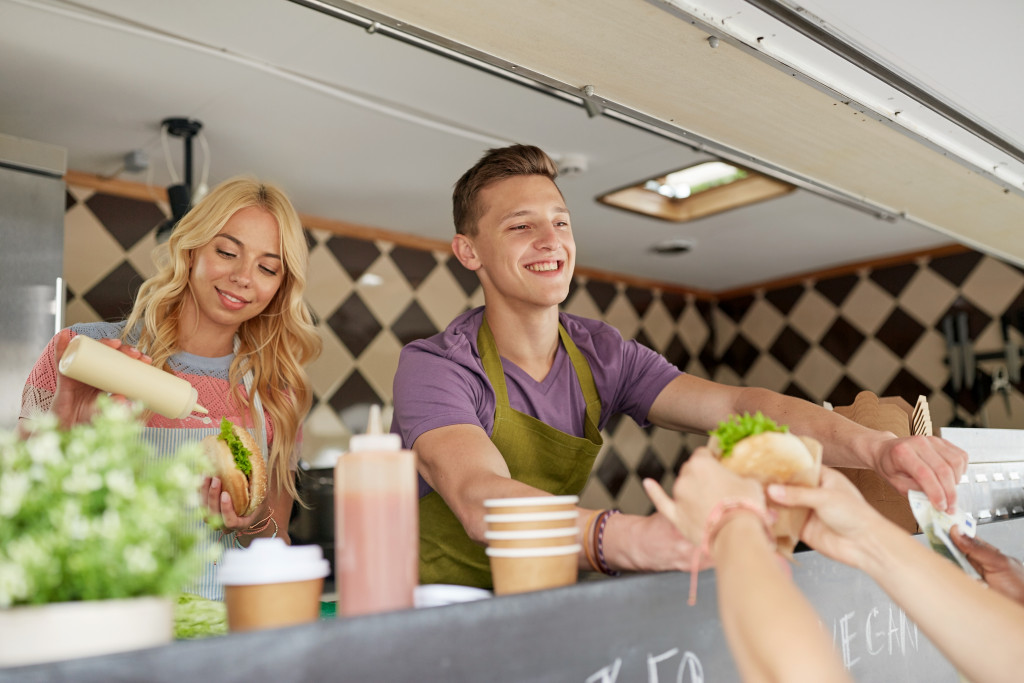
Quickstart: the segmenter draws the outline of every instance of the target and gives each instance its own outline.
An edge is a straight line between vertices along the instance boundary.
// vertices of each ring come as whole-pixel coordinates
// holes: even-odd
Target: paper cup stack
[[[487,548],[494,584],[494,592],[499,595],[525,592],[573,584],[577,579],[577,558],[581,548],[577,542],[578,496],[572,495],[492,499],[484,500]]]

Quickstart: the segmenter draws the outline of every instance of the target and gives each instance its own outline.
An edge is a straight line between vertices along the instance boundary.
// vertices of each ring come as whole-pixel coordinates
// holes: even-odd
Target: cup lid
[[[564,536],[574,535],[579,532],[576,526],[552,529],[534,529],[502,531],[496,530],[489,530],[485,531],[485,539],[490,540],[524,540],[546,538],[552,538]]]
[[[577,544],[572,545],[528,548],[499,548],[489,547],[485,549],[487,556],[503,558],[517,558],[538,557],[571,555],[578,554],[583,546]]]
[[[578,513],[575,509],[570,511],[558,511],[523,513],[511,513],[489,514],[484,514],[484,521],[488,523],[529,522],[568,520],[578,518]]]
[[[317,545],[288,546],[281,538],[255,538],[247,549],[226,549],[218,565],[217,578],[221,585],[250,585],[302,581],[326,577],[330,572],[329,562],[324,558],[322,548]]]
[[[527,497],[490,499],[484,500],[483,505],[486,507],[519,507],[553,505],[575,505],[579,500],[578,496],[574,495],[564,495],[562,496],[541,496]]]

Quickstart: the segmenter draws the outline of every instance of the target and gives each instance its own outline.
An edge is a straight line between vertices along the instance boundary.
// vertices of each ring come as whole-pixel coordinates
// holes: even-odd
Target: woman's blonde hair
[[[237,406],[246,408],[255,426],[261,419],[239,389],[245,372],[253,370],[253,385],[274,425],[274,439],[268,457],[273,478],[295,498],[299,499],[292,471],[293,448],[301,425],[312,405],[312,388],[304,366],[318,356],[322,346],[303,298],[307,277],[308,247],[299,216],[287,196],[276,186],[248,177],[236,177],[218,185],[179,221],[166,244],[157,248],[158,272],[142,284],[125,327],[125,337],[139,327],[138,347],[152,357],[154,366],[166,368],[169,357],[180,350],[181,320],[183,307],[187,301],[196,302],[188,281],[194,251],[210,242],[239,209],[259,207],[277,219],[284,279],[272,300],[258,316],[242,323],[238,331],[239,347],[229,369],[231,395]]]

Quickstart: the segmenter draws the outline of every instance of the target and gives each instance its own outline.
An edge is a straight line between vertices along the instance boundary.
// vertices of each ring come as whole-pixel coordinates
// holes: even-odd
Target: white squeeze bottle
[[[110,393],[123,395],[129,399],[140,402],[147,408],[167,418],[182,419],[194,412],[207,413],[206,409],[197,403],[198,395],[196,390],[188,381],[125,354],[85,335],[78,335],[71,340],[58,364],[58,369],[63,375]]]
[[[400,435],[382,433],[380,407],[375,405],[371,407],[367,433],[351,437],[349,452],[340,455],[335,468],[335,577],[338,595],[338,613],[342,616],[353,616],[414,607],[414,590],[418,582],[418,491],[415,454],[410,450],[402,450]]]

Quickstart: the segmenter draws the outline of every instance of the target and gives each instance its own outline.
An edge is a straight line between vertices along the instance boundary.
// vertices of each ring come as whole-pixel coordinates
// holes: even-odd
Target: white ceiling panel
[[[70,169],[165,187],[171,180],[159,134],[160,120],[173,115],[201,119],[209,146],[210,184],[242,172],[281,182],[303,213],[440,240],[451,238],[450,193],[455,180],[490,146],[514,142],[537,144],[554,155],[582,155],[588,168],[559,182],[572,209],[580,266],[705,291],[729,290],[819,269],[948,244],[955,239],[1015,261],[1021,255],[1007,246],[1019,227],[1024,197],[882,116],[848,106],[802,79],[785,75],[723,31],[719,48],[710,48],[706,32],[681,18],[679,3],[594,0],[496,2],[491,0],[384,0],[337,4],[373,19],[378,13],[401,20],[407,37],[429,34],[502,67],[508,62],[564,85],[570,99],[530,87],[288,0],[181,0],[171,3],[118,0],[0,0],[0,132],[66,147]],[[1009,64],[1018,48],[1002,44],[973,49],[969,39],[934,45],[922,30],[933,20],[924,0],[913,0],[914,14],[894,12],[878,0],[860,3],[855,17],[837,0],[819,0],[810,8],[889,62],[926,80],[1016,141],[1023,125],[998,103],[1010,86],[986,75],[998,54]],[[724,151],[751,156],[771,168],[805,177],[815,186],[909,217],[888,221],[803,189],[781,198],[680,226],[601,206],[596,195]],[[589,83],[610,107],[638,113],[688,140],[700,136],[721,145],[702,152],[667,136],[608,116],[589,117],[576,96]],[[676,238],[693,241],[693,251],[674,258],[651,253],[652,244]],[[118,172],[120,161],[131,150],[144,150],[152,161],[148,172]],[[181,173],[181,141],[170,139],[171,162]],[[945,5],[937,21],[954,26],[958,16]],[[986,13],[971,10],[972,30]],[[196,174],[205,157],[196,146]]]

